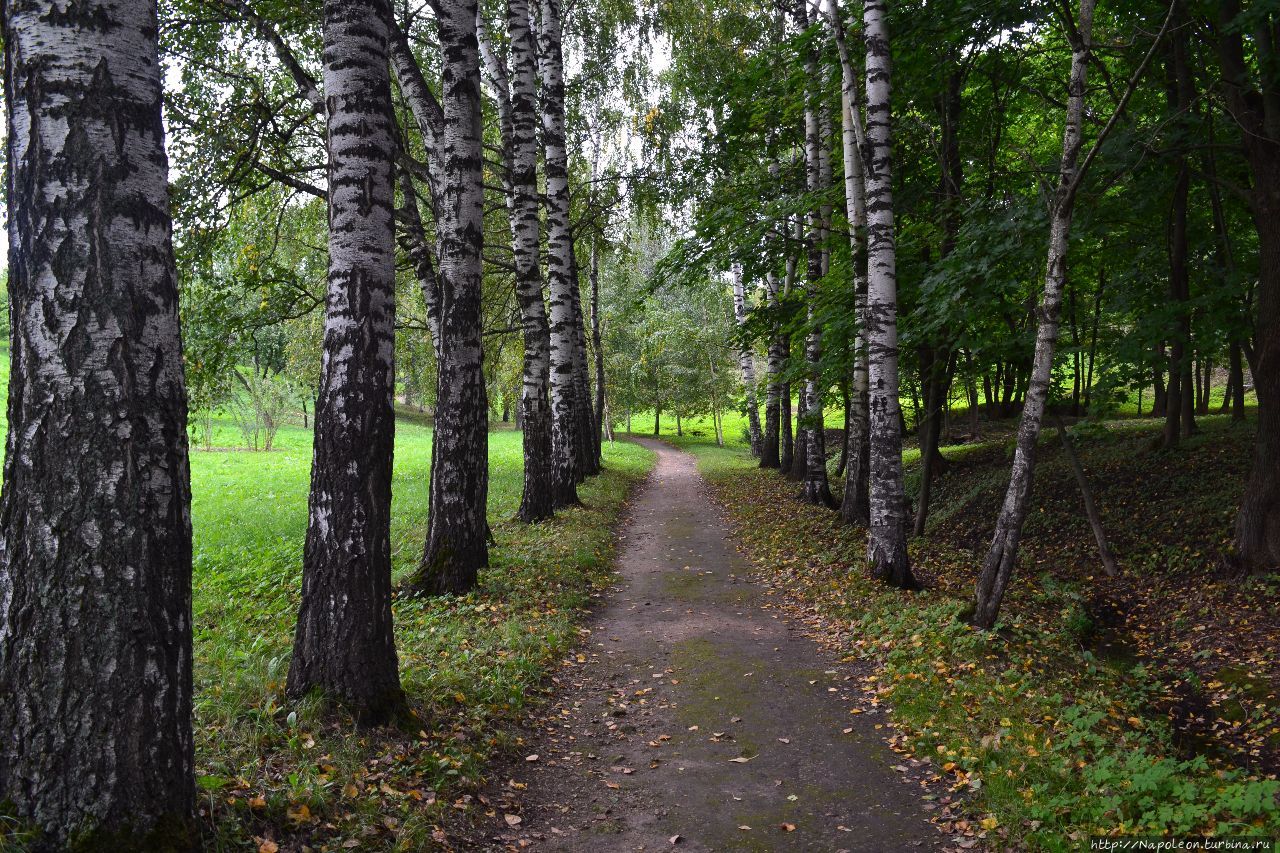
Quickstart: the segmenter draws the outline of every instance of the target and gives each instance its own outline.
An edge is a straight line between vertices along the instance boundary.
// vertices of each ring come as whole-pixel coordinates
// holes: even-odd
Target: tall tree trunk
[[[821,362],[822,330],[817,310],[818,290],[829,264],[826,241],[830,218],[830,206],[811,209],[806,237],[807,249],[806,302],[808,332],[805,345],[806,375],[804,399],[807,403],[801,410],[807,433],[803,483],[801,498],[808,503],[834,507],[835,503],[829,488],[827,469]],[[805,111],[806,131],[806,168],[808,189],[816,198],[830,185],[832,172],[828,145],[831,129],[830,117],[819,97],[817,56],[815,48],[805,58],[810,98]]]
[[[43,831],[36,850],[168,849],[194,845],[190,492],[185,391],[161,107],[162,75],[157,48],[157,8],[154,0],[88,0],[68,7],[6,0],[3,9],[7,122],[8,276],[11,334],[7,445],[0,510],[0,800]]]
[[[483,223],[481,116],[476,0],[442,0],[437,15],[442,58],[440,147],[435,156],[440,184],[435,206],[442,304],[427,541],[419,571],[409,586],[411,591],[426,594],[462,594],[475,587],[479,569],[488,565],[487,493],[488,489],[488,409],[482,363],[481,298]]]
[[[599,473],[598,436],[595,431],[595,420],[587,359],[585,323],[581,295],[580,272],[576,251],[571,251],[570,258],[573,308],[572,312],[574,345],[573,360],[576,408],[575,413],[577,422],[576,433],[578,440],[576,447],[578,482],[584,482],[585,478]]]
[[[578,434],[578,408],[574,367],[575,332],[573,288],[573,241],[570,229],[570,206],[567,153],[565,147],[565,117],[560,0],[540,0],[540,60],[542,125],[546,186],[547,266],[549,283],[550,345],[553,463],[553,499],[557,508],[578,504],[576,486],[580,479],[577,451],[581,438]]]
[[[827,3],[827,17],[836,45],[841,67],[842,152],[844,169],[846,214],[849,225],[855,307],[858,330],[855,342],[844,453],[846,460],[846,484],[841,506],[842,519],[853,524],[867,524],[869,517],[869,449],[867,340],[865,319],[867,294],[865,241],[867,220],[863,155],[866,142],[861,120],[857,73],[850,54],[837,4]]]
[[[592,346],[594,357],[595,387],[595,397],[593,433],[595,440],[597,471],[602,461],[602,446],[603,436],[606,431],[610,433],[606,408],[605,363],[602,342],[602,322],[600,306],[599,267],[599,252],[598,241],[593,238],[591,250],[591,266],[590,270]]]
[[[329,260],[321,376],[315,419],[308,526],[304,544],[303,587],[288,678],[288,694],[298,699],[315,689],[346,706],[363,722],[380,722],[403,704],[392,625],[390,524],[394,410],[395,267],[393,161],[395,149],[387,43],[390,8],[381,0],[327,0],[324,7],[324,88],[327,104]]]
[[[525,522],[536,522],[553,516],[551,412],[549,394],[550,360],[550,335],[544,300],[544,287],[541,269],[541,206],[537,176],[538,143],[537,50],[528,0],[508,0],[506,7],[510,54],[510,79],[485,38],[480,45],[499,94],[498,100],[508,187],[507,202],[514,257],[516,291],[523,337],[522,381],[520,406],[524,467],[523,497],[516,517]]]
[[[741,265],[734,263],[732,273],[735,320],[741,336],[739,343],[739,360],[741,376],[745,393],[745,402],[748,418],[748,432],[752,456],[759,458],[762,452],[762,434],[756,395],[755,359],[751,343],[742,331],[747,321],[747,310],[742,270]]]
[[[1193,431],[1194,391],[1190,332],[1191,328],[1188,257],[1188,204],[1190,177],[1188,158],[1183,154],[1177,158],[1170,213],[1168,245],[1170,271],[1169,276],[1169,298],[1178,308],[1169,348],[1169,379],[1167,390],[1163,446],[1167,448],[1177,447],[1181,437]],[[1189,70],[1186,66],[1184,37],[1180,35],[1173,40],[1169,68],[1169,105],[1175,116],[1183,116],[1183,111],[1190,108],[1191,95],[1186,91],[1189,81]]]
[[[1010,481],[996,525],[992,542],[979,577],[972,620],[975,625],[988,630],[994,627],[1004,592],[1015,568],[1021,533],[1028,509],[1034,471],[1036,446],[1046,407],[1051,379],[1054,349],[1057,339],[1073,209],[1078,176],[1077,163],[1082,141],[1081,129],[1095,0],[1080,0],[1076,33],[1072,40],[1072,58],[1059,180],[1051,214],[1050,235],[1043,297],[1038,310],[1039,325],[1027,398],[1020,420]]]
[[[774,319],[768,347],[765,416],[761,443],[760,468],[779,468],[781,463],[779,452],[781,421],[781,402],[782,390],[779,378],[782,368],[784,353],[778,321]],[[778,292],[779,284],[776,274],[770,271],[766,279],[766,296],[768,309],[775,313],[778,309]]]
[[[868,218],[868,300],[866,316],[869,355],[870,485],[870,536],[868,557],[874,577],[899,588],[916,587],[907,552],[907,507],[903,483],[901,413],[899,400],[896,255],[891,171],[892,163],[890,86],[891,80],[887,0],[869,0],[864,5],[864,35],[866,46],[866,83],[868,155],[866,186]]]

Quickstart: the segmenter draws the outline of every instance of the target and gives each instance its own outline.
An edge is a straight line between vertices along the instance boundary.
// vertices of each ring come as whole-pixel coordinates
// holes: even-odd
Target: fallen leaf
[[[277,843],[270,839],[260,839],[260,842],[258,846],[258,853],[278,853],[279,847]]]
[[[522,819],[520,816],[513,814],[507,814],[503,816],[506,824],[511,827],[517,827],[522,823]]]
[[[792,832],[796,830],[796,825],[791,823],[784,823],[779,824],[779,828],[780,828],[785,832]]]
[[[732,763],[739,763],[741,764],[749,762],[755,756],[749,757],[740,756],[728,760]]]
[[[538,761],[540,756],[537,754],[533,754],[526,756],[525,760],[528,762],[534,762]]]

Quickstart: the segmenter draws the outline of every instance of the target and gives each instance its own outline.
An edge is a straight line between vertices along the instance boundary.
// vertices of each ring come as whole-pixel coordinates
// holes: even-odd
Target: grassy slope
[[[842,655],[873,661],[877,672],[864,683],[868,701],[894,707],[891,744],[913,766],[967,798],[967,805],[941,801],[937,820],[953,835],[986,834],[997,848],[1022,841],[1038,849],[1067,850],[1092,833],[1280,832],[1274,770],[1266,761],[1280,745],[1280,706],[1277,702],[1276,579],[1233,582],[1222,578],[1216,561],[1226,539],[1248,461],[1249,430],[1209,417],[1203,434],[1173,454],[1151,451],[1154,423],[1121,423],[1082,438],[1081,454],[1092,478],[1127,577],[1116,583],[1097,578],[1088,529],[1079,518],[1078,497],[1053,435],[1046,436],[1021,568],[1006,604],[1001,632],[989,636],[974,632],[957,619],[966,604],[1008,474],[1007,441],[946,450],[953,463],[938,485],[929,536],[912,544],[914,563],[931,588],[921,593],[899,593],[871,583],[860,569],[866,534],[795,500],[795,485],[758,469],[732,432],[730,448],[715,448],[706,436],[673,440],[693,452],[777,600]],[[1099,623],[1108,606],[1126,615]],[[1186,711],[1191,694],[1202,702]]]
[[[299,592],[312,433],[295,425],[281,428],[274,452],[192,451],[196,745],[207,850],[296,849],[305,842],[318,849],[419,850],[442,838],[440,815],[481,777],[487,758],[498,749],[514,747],[511,723],[538,694],[547,672],[575,641],[582,611],[610,578],[612,530],[628,493],[653,463],[651,452],[621,441],[605,447],[605,472],[579,489],[584,506],[563,512],[554,521],[528,527],[513,521],[522,485],[521,436],[511,430],[491,433],[489,514],[497,542],[478,590],[465,597],[431,601],[396,601],[395,616],[402,680],[418,720],[401,729],[360,732],[319,713],[314,701],[295,706],[282,695]],[[425,537],[431,429],[413,417],[402,417],[397,424],[392,532],[394,570],[399,580],[414,570]],[[241,440],[232,423],[218,422],[214,445],[234,445]],[[7,354],[0,353],[0,374],[7,374]]]

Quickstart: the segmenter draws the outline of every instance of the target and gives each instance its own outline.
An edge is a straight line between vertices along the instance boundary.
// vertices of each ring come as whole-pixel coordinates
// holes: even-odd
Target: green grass
[[[841,656],[873,665],[863,684],[866,701],[892,707],[891,744],[902,756],[925,760],[925,772],[964,801],[935,811],[947,834],[984,833],[994,849],[1076,850],[1091,834],[1275,834],[1280,831],[1280,783],[1250,772],[1242,761],[1181,746],[1163,709],[1174,674],[1160,670],[1161,661],[1108,655],[1091,644],[1086,604],[1098,583],[1069,560],[1071,550],[1088,558],[1092,543],[1086,532],[1057,523],[1079,515],[1075,492],[1041,487],[1069,477],[1051,452],[1056,436],[1047,434],[1025,558],[1007,599],[999,632],[975,632],[960,619],[969,599],[980,553],[952,542],[962,523],[986,531],[997,507],[1008,464],[1005,441],[946,452],[956,463],[936,492],[937,525],[910,546],[914,565],[931,583],[926,592],[902,593],[869,580],[863,568],[866,531],[842,524],[836,515],[795,501],[796,485],[758,467],[744,450],[688,439],[679,443],[693,452],[764,581]],[[1205,419],[1205,432],[1176,455],[1147,450],[1158,424],[1125,422],[1090,435],[1081,448],[1086,466],[1097,474],[1114,466],[1122,489],[1133,465],[1194,501],[1191,509],[1155,502],[1142,522],[1177,529],[1190,540],[1211,540],[1225,521],[1220,507],[1209,517],[1198,506],[1239,488],[1237,467],[1222,463],[1247,436],[1224,420]],[[1197,620],[1201,645],[1230,644],[1213,632],[1264,618],[1277,589],[1271,580],[1229,585],[1212,578],[1207,548],[1164,544],[1121,505],[1137,536],[1119,536],[1123,564],[1134,570],[1130,593],[1136,606],[1149,606],[1152,624],[1186,617],[1178,642]],[[1217,602],[1232,595],[1233,608],[1217,605],[1218,623],[1195,609],[1201,599]],[[1279,731],[1275,709],[1258,709],[1264,731]],[[1249,667],[1275,664],[1265,653],[1251,659]],[[1150,586],[1174,589],[1147,602]],[[1192,578],[1184,590],[1169,581],[1176,576]],[[1153,486],[1139,482],[1132,487],[1148,498]],[[1275,645],[1261,636],[1245,645]]]
[[[418,719],[408,730],[363,734],[320,714],[313,702],[294,708],[282,696],[299,588],[309,466],[309,432],[290,428],[274,453],[194,452],[192,461],[195,544],[196,710],[198,771],[211,789],[206,807],[210,850],[240,850],[246,837],[269,833],[277,840],[318,837],[335,844],[359,838],[362,849],[415,850],[430,844],[448,799],[476,785],[495,750],[510,746],[509,726],[536,695],[545,676],[574,642],[582,612],[611,574],[612,528],[628,492],[652,464],[652,453],[628,442],[605,445],[605,472],[579,489],[584,506],[563,512],[553,521],[529,526],[513,521],[522,485],[521,435],[510,431],[490,434],[490,516],[497,542],[477,590],[462,598],[396,601],[394,611],[403,685]],[[401,419],[397,429],[392,530],[394,574],[401,581],[416,568],[425,534],[431,429]]]
[[[522,487],[521,434],[510,430],[490,433],[489,515],[496,541],[476,591],[459,598],[396,600],[394,614],[402,682],[413,712],[401,726],[365,731],[320,708],[317,701],[290,703],[283,694],[301,584],[302,543],[306,527],[312,433],[295,423],[281,428],[271,453],[233,449],[243,441],[230,419],[215,419],[213,451],[191,451],[194,558],[193,588],[196,761],[205,849],[215,851],[257,850],[264,840],[286,849],[341,849],[348,842],[363,850],[420,850],[440,843],[442,814],[461,795],[477,786],[495,752],[517,747],[514,724],[545,689],[546,676],[574,644],[585,609],[611,579],[613,529],[627,496],[654,462],[652,452],[626,441],[604,445],[604,472],[578,489],[583,504],[535,526],[514,521]],[[392,515],[393,571],[398,582],[413,572],[425,540],[432,431],[422,417],[402,412],[396,431]],[[20,836],[0,833],[0,850],[21,848]],[[0,371],[7,372],[7,354],[0,354]]]

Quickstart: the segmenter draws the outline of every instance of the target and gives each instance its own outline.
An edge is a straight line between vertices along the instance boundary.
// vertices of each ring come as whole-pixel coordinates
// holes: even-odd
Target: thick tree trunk
[[[781,390],[782,394],[780,412],[780,434],[782,447],[780,453],[780,471],[785,476],[789,476],[794,463],[794,453],[795,449],[792,425],[792,396],[790,383],[783,383]],[[787,344],[785,357],[789,359],[789,343]]]
[[[1051,379],[1054,349],[1057,340],[1077,176],[1077,163],[1082,141],[1081,130],[1093,15],[1096,0],[1080,0],[1077,33],[1072,45],[1072,56],[1059,182],[1053,205],[1043,299],[1037,310],[1039,326],[1026,402],[1020,420],[1010,481],[996,525],[992,542],[979,577],[972,620],[975,625],[988,630],[994,627],[1005,590],[1015,567],[1022,528],[1029,506],[1035,462],[1035,451],[1046,407]]]
[[[287,688],[295,699],[316,690],[346,706],[363,722],[381,722],[403,703],[392,627],[390,525],[394,408],[395,269],[393,163],[395,148],[387,49],[390,10],[382,0],[327,0],[324,9],[324,89],[327,100],[329,261],[321,376],[315,419],[308,527],[304,544],[303,585]]]
[[[762,435],[756,393],[755,359],[751,344],[744,335],[739,342],[739,364],[745,395],[745,402],[748,418],[748,427],[749,439],[752,455],[758,458],[762,453]],[[741,336],[748,317],[741,265],[735,264],[732,271],[735,320]]]
[[[427,542],[419,571],[410,585],[411,591],[426,594],[461,594],[475,587],[479,569],[488,565],[487,493],[488,489],[488,409],[482,363],[481,313],[482,255],[482,162],[479,63],[475,0],[442,0],[438,13],[439,38],[443,57],[439,149],[435,152],[440,186],[436,202],[440,284],[442,296],[440,355],[437,370],[436,418],[433,442]]]
[[[552,517],[554,508],[552,485],[552,424],[549,394],[550,360],[550,337],[545,305],[541,261],[541,208],[537,172],[538,149],[537,50],[528,0],[507,0],[507,29],[510,42],[510,78],[485,39],[481,46],[499,94],[499,104],[508,190],[507,205],[512,236],[517,301],[519,306],[523,339],[522,384],[520,405],[524,466],[523,493],[517,518],[528,523]]]
[[[1241,35],[1251,27],[1256,34],[1252,47],[1258,53],[1257,66],[1272,70],[1277,62],[1274,13],[1262,9],[1261,18],[1244,27],[1236,26],[1239,9],[1235,0],[1227,0],[1219,5],[1218,50],[1223,72],[1225,101],[1235,121],[1242,127],[1246,159],[1253,179],[1251,211],[1259,239],[1259,264],[1253,350],[1245,350],[1258,399],[1258,423],[1253,465],[1236,522],[1236,550],[1243,567],[1254,572],[1280,567],[1280,101],[1275,96],[1273,81],[1265,69],[1261,93],[1252,82]]]
[[[867,134],[869,146],[866,186],[868,221],[868,300],[865,324],[867,329],[869,358],[870,506],[870,531],[868,557],[874,577],[901,589],[917,586],[910,568],[906,543],[907,524],[901,449],[902,441],[898,365],[896,255],[891,170],[892,160],[890,92],[890,58],[886,0],[868,0],[864,5],[864,36],[866,47]]]
[[[1258,401],[1257,433],[1252,467],[1236,522],[1236,554],[1246,569],[1259,572],[1280,567],[1280,141],[1270,141],[1272,159],[1265,165],[1255,159],[1252,165],[1256,183],[1254,220],[1259,235],[1260,257],[1255,324],[1256,364],[1252,377]],[[1237,403],[1243,411],[1243,394]]]
[[[43,829],[35,850],[166,850],[193,848],[191,541],[187,416],[161,107],[162,75],[156,43],[157,12],[154,0],[87,0],[67,7],[7,0],[4,4],[7,120],[8,278],[11,332],[7,443],[0,510],[0,794],[17,816]]]
[[[578,504],[576,486],[581,480],[578,462],[578,447],[582,439],[578,434],[578,411],[581,404],[576,395],[577,386],[575,372],[576,324],[574,320],[573,241],[570,229],[570,204],[567,155],[565,147],[565,115],[560,0],[540,0],[540,54],[542,138],[544,149],[546,192],[547,264],[549,284],[551,400],[552,406],[552,450],[553,500],[557,508]]]

